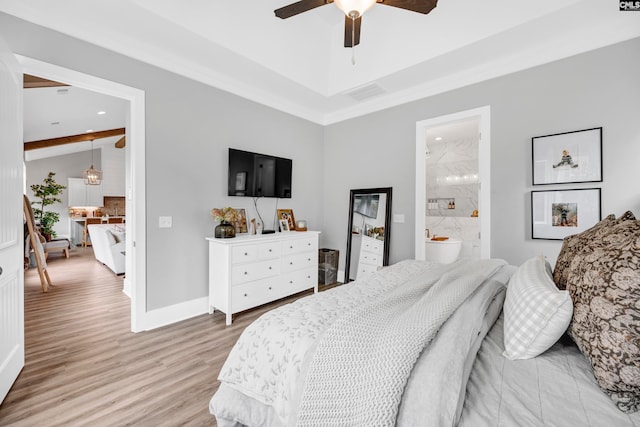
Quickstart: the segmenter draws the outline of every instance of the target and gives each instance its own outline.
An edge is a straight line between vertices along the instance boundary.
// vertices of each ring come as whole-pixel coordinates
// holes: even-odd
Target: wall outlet
[[[170,216],[160,216],[159,219],[159,228],[171,228],[172,226],[172,217]]]

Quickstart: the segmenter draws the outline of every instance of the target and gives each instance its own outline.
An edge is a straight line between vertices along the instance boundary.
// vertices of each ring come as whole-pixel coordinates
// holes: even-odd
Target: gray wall
[[[323,127],[129,58],[0,13],[0,34],[15,53],[144,90],[146,99],[147,308],[155,309],[207,296],[208,265],[206,236],[212,236],[215,224],[209,213],[212,207],[232,206],[247,209],[248,217],[256,217],[251,198],[226,197],[227,148],[231,147],[291,158],[293,162],[293,199],[280,200],[278,207],[293,209],[296,219],[306,219],[311,229],[322,229]],[[268,227],[271,223],[276,207],[276,199],[260,199],[257,205]],[[158,216],[173,216],[173,228],[158,229]]]
[[[414,257],[415,127],[417,121],[487,105],[491,106],[491,167],[492,256],[517,264],[536,254],[545,254],[553,264],[562,244],[558,241],[531,240],[530,191],[534,189],[601,187],[603,216],[609,213],[621,214],[628,209],[640,215],[640,169],[637,165],[640,153],[640,39],[630,41],[407,104],[326,127],[325,133],[325,158],[331,160],[325,164],[325,224],[330,225],[324,228],[326,244],[338,248],[346,248],[347,219],[349,188],[393,186],[393,212],[405,214],[406,223],[391,226],[391,262]],[[595,184],[533,187],[531,183],[531,137],[603,126],[604,182]]]

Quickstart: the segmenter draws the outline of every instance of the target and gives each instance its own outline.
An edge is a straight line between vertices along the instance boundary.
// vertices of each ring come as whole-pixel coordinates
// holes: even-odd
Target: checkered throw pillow
[[[566,330],[571,320],[573,312],[573,305],[568,291],[559,291],[553,282],[550,265],[541,255],[528,260],[516,270],[509,281],[504,307],[504,356],[511,360],[532,358],[541,354],[553,345],[562,335]]]

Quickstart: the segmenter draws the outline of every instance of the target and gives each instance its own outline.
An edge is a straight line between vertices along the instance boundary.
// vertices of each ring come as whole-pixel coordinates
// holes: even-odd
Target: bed
[[[220,386],[208,405],[220,427],[261,426],[484,426],[593,425],[640,426],[640,414],[637,410],[640,382],[635,375],[638,368],[638,321],[640,281],[629,277],[629,266],[637,263],[640,250],[640,226],[630,214],[621,218],[609,217],[580,236],[565,239],[553,276],[549,263],[542,257],[534,257],[516,268],[500,260],[461,260],[449,265],[409,260],[389,266],[344,286],[301,299],[264,314],[243,332],[219,373]],[[614,287],[616,291],[610,301],[623,304],[610,314],[607,325],[585,326],[603,319],[583,309],[601,296],[598,291],[610,296]],[[600,262],[606,279],[588,293],[579,281],[597,271]],[[618,349],[610,341],[617,327],[627,332]],[[602,358],[604,336],[613,356]],[[597,333],[597,345],[588,342]],[[563,276],[562,285],[551,278]],[[611,373],[614,368],[620,372],[616,379]],[[611,369],[603,371],[603,362]]]

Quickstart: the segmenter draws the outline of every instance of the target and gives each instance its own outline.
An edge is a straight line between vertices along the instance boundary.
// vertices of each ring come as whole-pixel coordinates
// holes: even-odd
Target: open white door
[[[23,146],[22,135],[23,131],[22,74],[19,63],[0,37],[0,403],[2,402],[24,365],[25,356],[24,345],[24,318],[23,223],[22,197],[23,179]]]

